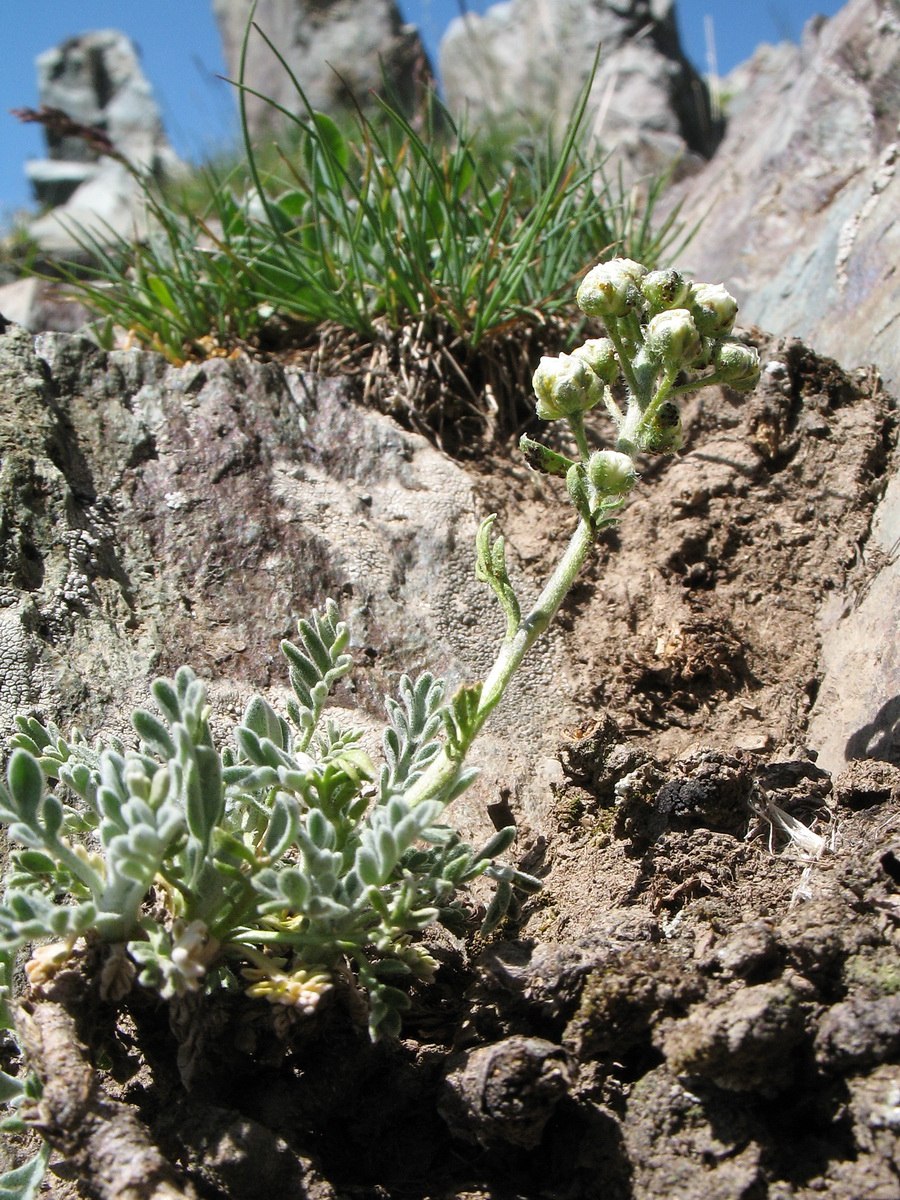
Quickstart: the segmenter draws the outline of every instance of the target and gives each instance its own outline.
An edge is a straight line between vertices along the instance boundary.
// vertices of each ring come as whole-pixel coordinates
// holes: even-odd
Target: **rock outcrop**
[[[472,477],[421,437],[354,403],[348,384],[242,359],[172,367],[159,355],[138,351],[101,352],[85,338],[50,332],[35,339],[13,326],[0,340],[0,502],[4,531],[0,570],[0,729],[10,729],[14,711],[35,707],[66,725],[75,720],[89,728],[125,728],[131,707],[145,701],[149,680],[187,663],[212,682],[213,705],[226,720],[238,715],[254,689],[284,690],[288,674],[278,641],[296,634],[296,620],[333,595],[352,628],[358,662],[353,690],[341,700],[384,722],[383,696],[395,693],[399,673],[430,670],[456,683],[485,675],[502,631],[501,613],[474,573],[474,541],[479,505]],[[531,664],[532,685],[516,687],[494,728],[501,734],[481,758],[489,790],[551,742],[566,720],[550,663],[552,639]]]
[[[101,30],[73,37],[37,57],[40,106],[61,111],[80,125],[97,127],[133,166],[158,177],[178,171],[180,163],[166,139],[152,87],[142,71],[134,42],[117,30]],[[70,251],[76,245],[66,226],[78,225],[100,234],[106,229],[128,236],[139,216],[136,184],[120,162],[96,152],[83,139],[58,132],[50,125],[45,128],[49,157],[30,161],[25,168],[39,202],[55,210],[29,224],[29,233],[45,251]]]
[[[365,109],[372,107],[371,92],[387,95],[409,113],[413,110],[422,85],[432,78],[427,55],[414,26],[404,23],[394,0],[259,0],[252,19],[277,48],[314,109],[334,115],[355,112],[357,103]],[[262,37],[253,30],[248,42],[244,81],[248,87],[298,115],[306,116],[306,110],[287,71],[282,67]],[[242,45],[251,10],[251,0],[214,0],[213,9],[221,34],[226,62],[232,78],[238,79]],[[270,104],[247,92],[246,101],[249,124],[255,134],[279,126],[284,120]]]
[[[519,862],[546,884],[493,942],[428,933],[437,978],[414,990],[401,1041],[369,1045],[344,999],[317,1015],[277,1024],[269,1007],[224,986],[162,1006],[137,987],[117,1005],[96,1002],[96,946],[29,996],[23,1044],[51,1102],[41,1123],[79,1179],[104,1177],[107,1200],[127,1193],[107,1156],[80,1140],[86,1094],[127,1117],[162,1159],[211,1197],[372,1195],[465,1197],[546,1194],[643,1200],[778,1195],[786,1200],[892,1194],[897,1172],[898,979],[896,837],[900,770],[832,783],[802,750],[819,661],[815,614],[824,599],[866,579],[852,552],[866,537],[896,431],[889,401],[864,371],[851,378],[795,340],[759,339],[764,375],[751,396],[708,389],[685,406],[687,453],[648,466],[618,530],[605,532],[537,660],[530,660],[472,755],[487,770],[450,816],[467,833],[486,832],[485,801],[520,824]],[[474,579],[471,545],[478,515],[490,505],[508,539],[510,570],[525,597],[558,559],[572,515],[562,488],[513,462],[471,473],[389,419],[358,406],[347,382],[241,358],[175,366],[142,351],[101,352],[82,337],[0,331],[0,725],[22,708],[100,733],[119,733],[150,678],[188,661],[207,678],[217,731],[238,717],[251,691],[284,691],[278,637],[293,634],[293,618],[332,593],[352,624],[356,690],[336,693],[368,737],[384,691],[403,669],[472,678],[484,671],[504,625],[487,587]],[[833,852],[807,870],[777,845],[770,804],[804,822],[829,819]],[[554,781],[540,755],[568,731]],[[62,1042],[76,1050],[68,1072],[53,1051]],[[589,414],[591,439],[601,437],[603,416]]]
[[[900,153],[898,135],[900,107],[900,6],[884,0],[852,0],[832,19],[817,18],[808,24],[800,46],[763,47],[723,85],[726,93],[736,88],[725,138],[710,164],[687,184],[683,215],[703,223],[684,256],[696,277],[722,280],[741,302],[741,318],[781,334],[801,336],[822,353],[834,355],[846,368],[876,362],[890,391],[900,385],[900,340],[896,334],[900,310],[900,280],[894,266],[900,257]]]
[[[727,135],[711,163],[687,185],[683,215],[703,221],[685,256],[697,276],[721,280],[740,299],[742,317],[785,335],[799,335],[849,368],[874,363],[890,392],[900,387],[900,281],[895,267],[900,255],[900,87],[900,6],[880,0],[852,0],[832,20],[815,19],[807,26],[800,46],[761,47],[724,85],[733,95]],[[820,752],[822,764],[835,773],[855,758],[900,763],[900,665],[895,615],[900,601],[900,573],[896,561],[900,524],[900,490],[895,479],[887,491],[869,536],[859,540],[852,588],[838,590],[822,610],[824,671],[810,726],[810,744]]]
[[[598,47],[602,48],[590,100],[590,134],[600,144],[614,151],[630,177],[663,170],[679,159],[682,172],[697,169],[716,147],[720,132],[711,112],[708,90],[681,50],[671,0],[561,0],[555,4],[515,0],[492,6],[482,17],[471,12],[456,19],[445,34],[440,51],[440,73],[449,108],[456,114],[467,113],[473,127],[487,118],[523,129],[545,126],[551,113],[556,129],[563,126],[590,72]]]
[[[524,598],[534,597],[556,563],[571,524],[569,507],[542,478],[515,462],[496,478],[469,472],[418,436],[355,402],[349,384],[243,358],[172,367],[160,355],[125,350],[104,354],[83,337],[16,331],[0,339],[0,509],[5,529],[0,560],[0,614],[16,670],[0,673],[0,718],[7,727],[16,708],[32,705],[64,723],[123,726],[153,676],[187,663],[214,683],[214,704],[239,711],[248,691],[285,685],[278,640],[293,633],[294,620],[331,594],[351,623],[359,664],[354,691],[343,698],[378,718],[400,672],[436,671],[455,683],[484,676],[503,630],[491,593],[474,578],[473,541],[478,517],[494,510],[510,547],[510,569]],[[677,755],[699,739],[753,751],[801,742],[819,657],[814,615],[827,597],[858,581],[853,549],[867,537],[875,496],[884,484],[892,428],[888,400],[864,373],[852,380],[796,342],[760,342],[765,369],[757,394],[742,400],[711,390],[684,410],[690,453],[656,466],[624,516],[616,550],[604,539],[573,598],[509,691],[479,752],[481,800],[509,787],[538,827],[546,819],[547,787],[534,775],[560,734],[607,705],[633,731],[652,731],[655,752]]]

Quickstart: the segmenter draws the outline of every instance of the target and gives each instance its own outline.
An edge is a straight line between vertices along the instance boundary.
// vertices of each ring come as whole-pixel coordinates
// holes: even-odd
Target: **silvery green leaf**
[[[357,851],[354,868],[363,884],[376,887],[381,886],[382,880],[379,858],[373,851],[365,846],[361,846]]]
[[[285,790],[304,795],[310,781],[310,773],[296,770],[289,770],[281,766],[276,773],[276,780]]]
[[[268,828],[265,835],[264,848],[267,855],[274,860],[280,858],[293,843],[296,838],[300,822],[299,806],[295,798],[283,792],[278,792],[274,801]]]
[[[477,854],[477,859],[492,859],[505,852],[516,839],[517,833],[515,826],[506,826],[493,835]]]
[[[466,914],[458,904],[452,904],[439,909],[438,920],[453,936],[464,937],[468,926]]]
[[[457,773],[452,782],[445,791],[440,794],[444,806],[449,804],[467,790],[478,777],[481,771],[477,768],[461,768]]]
[[[14,744],[20,744],[20,737],[26,737],[30,741],[37,745],[39,752],[52,745],[59,732],[58,727],[49,728],[32,716],[17,716],[15,720],[19,733],[12,740]]]
[[[475,722],[479,707],[482,686],[479,682],[474,684],[460,687],[450,702],[442,711],[447,741],[447,753],[453,758],[462,761],[467,751],[475,732]]]
[[[44,840],[43,833],[19,822],[12,822],[9,826],[9,836],[11,840],[33,849],[40,849],[44,847]]]
[[[189,831],[206,846],[216,825],[220,821],[224,808],[224,792],[221,760],[214,748],[200,745],[194,748],[194,759],[189,768],[189,779],[187,796],[186,815]]]
[[[280,892],[290,907],[298,911],[302,911],[308,901],[310,890],[309,882],[301,870],[297,868],[288,868],[278,873],[278,884]]]
[[[379,978],[395,978],[403,976],[408,976],[411,972],[409,966],[401,960],[394,958],[384,958],[376,961],[371,964],[372,973]]]
[[[286,724],[263,697],[257,695],[252,698],[247,707],[244,714],[242,724],[261,738],[265,737],[282,749],[289,749],[290,735]]]
[[[160,678],[151,683],[151,691],[158,706],[171,725],[181,720],[181,706],[178,694],[169,679]]]
[[[33,828],[37,825],[39,811],[45,788],[45,783],[43,773],[36,759],[24,749],[15,749],[11,757],[7,769],[7,781],[11,797],[20,820]]]
[[[145,744],[162,759],[166,760],[175,757],[175,747],[165,725],[156,717],[148,711],[141,709],[133,710],[131,719],[133,726],[144,744]]]
[[[492,863],[487,869],[485,873],[499,882],[499,887],[506,883],[530,894],[534,894],[542,890],[542,882],[536,877],[521,871],[507,864]]]
[[[178,698],[180,708],[183,715],[185,709],[190,707],[192,699],[191,688],[197,681],[197,676],[189,666],[183,664],[176,672],[174,679],[175,690]]]
[[[306,822],[306,833],[313,844],[318,848],[329,849],[335,845],[335,836],[333,828],[319,810],[315,809],[310,812]]]
[[[235,731],[235,737],[240,751],[249,762],[256,766],[265,766],[269,765],[266,761],[257,735],[252,730],[240,725]]]
[[[393,869],[399,856],[397,843],[390,829],[382,828],[377,831],[376,838],[378,856],[383,870],[389,871]]]
[[[101,756],[100,765],[101,791],[105,790],[122,803],[126,802],[129,794],[125,779],[126,761],[125,757],[109,750]]]
[[[34,889],[25,890],[11,889],[0,904],[0,951],[13,950],[28,941],[43,938],[52,933],[61,936],[85,933],[97,919],[97,907],[89,902],[71,905],[61,905]]]
[[[75,792],[80,798],[93,807],[96,803],[97,790],[99,782],[99,773],[92,770],[84,763],[72,763],[60,767],[58,778]]]
[[[384,735],[383,748],[386,762],[381,774],[379,789],[379,799],[382,804],[393,794],[414,782],[439,752],[440,746],[436,736],[440,730],[442,721],[441,712],[445,691],[445,683],[424,672],[414,683],[408,676],[402,676],[398,687],[402,704],[390,697],[386,702],[390,724]]]
[[[346,906],[332,899],[326,895],[310,895],[306,905],[306,912],[310,918],[320,919],[324,918],[333,919],[339,919],[346,916],[349,910]]]
[[[24,1094],[24,1083],[20,1078],[11,1076],[0,1070],[0,1104],[5,1104],[15,1098]]]
[[[39,850],[26,849],[17,853],[13,857],[13,861],[24,871],[34,876],[39,876],[43,874],[51,875],[55,873],[57,866],[56,861],[45,853]]]
[[[439,845],[446,845],[458,840],[458,833],[447,826],[431,825],[422,829],[420,836],[423,840]]]
[[[288,704],[288,714],[300,730],[299,749],[306,750],[332,686],[352,668],[352,658],[342,652],[349,642],[349,632],[345,624],[340,622],[337,606],[332,600],[327,600],[323,612],[313,611],[310,620],[298,620],[298,630],[303,644],[302,648],[287,640],[282,642],[282,649],[290,665],[290,679],[297,701]]]
[[[257,767],[241,765],[223,768],[223,782],[228,789],[237,789],[252,792],[268,789],[277,785],[279,781],[279,773],[269,766]]]
[[[51,841],[55,840],[63,823],[64,813],[63,806],[55,795],[49,793],[45,796],[42,811],[42,824]]]
[[[485,915],[481,928],[481,934],[485,937],[489,935],[505,917],[512,899],[513,892],[510,883],[504,880],[499,882]]]
[[[126,829],[127,825],[122,815],[123,808],[127,801],[127,795],[122,797],[107,787],[100,787],[97,794],[98,809],[102,818],[100,828],[102,838],[105,826],[110,825],[121,831]]]

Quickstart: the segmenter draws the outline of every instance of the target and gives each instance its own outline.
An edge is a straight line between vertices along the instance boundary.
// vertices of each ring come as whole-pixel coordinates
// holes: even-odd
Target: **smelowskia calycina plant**
[[[300,645],[284,641],[292,691],[283,717],[262,697],[251,699],[229,747],[215,747],[204,685],[187,666],[151,686],[159,716],[141,708],[131,716],[140,749],[89,743],[29,717],[20,719],[0,798],[0,817],[17,849],[0,911],[0,956],[38,939],[61,939],[38,947],[26,969],[33,985],[48,979],[84,936],[108,944],[99,984],[103,996],[122,1000],[136,981],[166,998],[217,986],[244,986],[248,994],[308,1015],[338,983],[364,993],[372,1038],[397,1035],[410,1000],[402,984],[431,978],[436,964],[416,935],[436,920],[464,932],[466,886],[484,873],[497,883],[482,929],[488,933],[504,915],[516,887],[533,892],[539,881],[498,860],[515,836],[505,828],[476,850],[441,820],[446,808],[478,774],[465,763],[469,749],[527,652],[553,618],[602,528],[614,522],[637,480],[636,455],[675,452],[682,442],[677,396],[713,382],[748,391],[760,376],[757,352],[730,335],[738,305],[722,286],[694,285],[675,270],[652,271],[621,257],[591,269],[577,291],[582,311],[603,321],[606,333],[568,354],[542,358],[533,378],[539,417],[567,422],[578,453],[573,460],[525,437],[520,444],[532,468],[564,478],[578,523],[560,562],[531,608],[524,612],[507,573],[504,538],[493,536],[494,515],[482,522],[477,537],[476,575],[494,590],[507,617],[506,633],[488,677],[449,696],[444,683],[429,675],[400,679],[399,699],[388,699],[382,765],[376,769],[355,732],[341,729],[324,709],[331,689],[351,668],[348,631],[332,601],[299,625]],[[615,447],[591,451],[583,415],[602,402],[617,428]]]

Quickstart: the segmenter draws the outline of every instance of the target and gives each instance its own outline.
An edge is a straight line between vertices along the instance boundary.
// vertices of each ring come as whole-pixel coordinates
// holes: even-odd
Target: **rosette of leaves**
[[[283,717],[260,695],[251,700],[229,746],[219,751],[210,728],[205,686],[188,667],[151,685],[157,713],[139,708],[131,717],[139,748],[94,744],[28,717],[20,720],[0,797],[0,816],[14,845],[11,873],[0,910],[0,955],[42,938],[61,939],[37,951],[29,972],[37,980],[67,957],[79,936],[96,938],[117,948],[108,957],[101,986],[114,999],[126,994],[134,978],[166,998],[242,976],[254,981],[249,993],[310,1012],[335,978],[351,970],[368,995],[371,1037],[397,1034],[408,999],[403,982],[430,976],[435,964],[414,938],[435,920],[459,931],[463,924],[462,889],[481,873],[491,875],[499,884],[485,922],[488,929],[501,918],[515,884],[533,891],[538,881],[494,860],[513,841],[513,830],[503,830],[476,850],[440,821],[444,808],[475,776],[462,765],[425,798],[409,795],[448,738],[459,737],[460,704],[446,700],[444,684],[428,675],[400,680],[399,699],[389,699],[383,765],[377,774],[356,733],[322,715],[332,688],[352,668],[348,630],[332,601],[299,625],[300,644],[284,641],[292,692]]]

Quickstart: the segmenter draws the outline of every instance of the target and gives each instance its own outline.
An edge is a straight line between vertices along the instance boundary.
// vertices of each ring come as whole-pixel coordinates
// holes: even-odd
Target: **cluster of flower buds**
[[[695,284],[675,269],[649,271],[631,259],[617,258],[594,267],[582,280],[576,299],[583,312],[604,322],[608,336],[590,340],[570,354],[543,358],[534,376],[538,415],[545,419],[576,418],[603,401],[616,423],[625,451],[673,452],[681,445],[680,416],[671,396],[711,383],[723,383],[736,390],[750,390],[760,378],[758,352],[732,335],[738,304],[722,285]],[[628,394],[628,413],[621,411],[610,389],[621,379]]]
[[[566,477],[570,493],[579,510],[595,523],[607,518],[636,483],[633,458],[638,452],[673,453],[682,445],[681,416],[674,397],[707,384],[724,384],[735,390],[751,390],[760,379],[758,351],[732,335],[738,305],[722,285],[695,284],[675,269],[651,271],[630,259],[618,258],[594,267],[584,278],[575,297],[582,312],[603,322],[607,336],[588,340],[570,354],[542,358],[533,379],[539,417],[549,420],[566,418],[575,437],[582,460],[577,463],[524,437],[521,444],[529,463],[537,469]],[[586,441],[582,415],[603,402],[618,429],[615,449],[591,453]]]
[[[738,309],[737,302],[722,285],[694,284],[675,269],[649,271],[633,260],[618,258],[594,267],[583,279],[575,299],[584,313],[618,326],[617,332],[634,358],[643,350],[645,357],[655,360],[658,370],[694,372],[714,368],[709,381],[726,383],[736,390],[750,390],[759,379],[758,352],[730,336]],[[708,381],[699,377],[695,382],[696,386]]]

